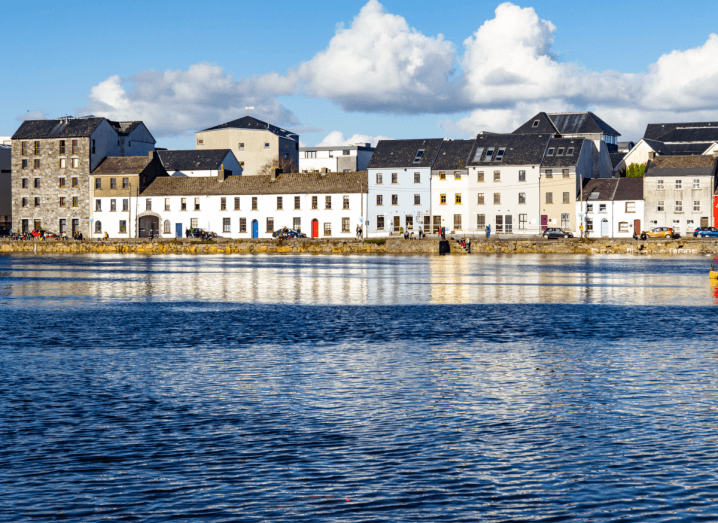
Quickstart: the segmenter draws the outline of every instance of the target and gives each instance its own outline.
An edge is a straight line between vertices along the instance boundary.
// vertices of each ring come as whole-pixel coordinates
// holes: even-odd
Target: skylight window
[[[564,148],[559,148],[557,151],[556,155],[558,156],[562,156],[564,151]]]
[[[505,152],[505,148],[499,148],[495,158],[495,161],[501,161]]]
[[[479,147],[481,148],[477,148],[475,155],[474,154],[473,162],[479,162],[483,153],[484,149],[484,148]]]
[[[424,154],[425,150],[421,149],[420,151],[419,149],[413,161],[413,163],[419,163],[421,160]]]
[[[487,149],[486,156],[484,161],[486,162],[490,162],[492,159],[494,153],[494,149],[495,148],[491,147]]]
[[[541,121],[537,120],[533,122],[532,127],[538,127],[540,122]]]
[[[598,200],[599,196],[599,193],[594,193],[596,192],[589,194],[589,199],[592,200]]]
[[[566,155],[569,156],[573,155],[574,149],[575,148],[571,147],[566,151]]]
[[[554,152],[554,148],[549,148],[547,154],[547,156],[553,156]]]

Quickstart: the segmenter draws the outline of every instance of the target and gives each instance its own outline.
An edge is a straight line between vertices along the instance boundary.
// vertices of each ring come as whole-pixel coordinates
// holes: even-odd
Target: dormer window
[[[476,152],[473,159],[473,162],[479,162],[483,153],[484,149],[482,148],[477,148]]]
[[[506,149],[504,148],[499,148],[496,155],[495,160],[496,161],[501,161],[505,152]]]
[[[553,156],[554,152],[554,148],[549,148],[547,154],[547,156]]]
[[[540,122],[539,120],[535,120],[532,125],[533,128],[534,126],[534,128],[539,126]]]
[[[418,150],[416,155],[413,161],[413,163],[419,163],[421,160],[424,154],[425,150],[421,149],[423,150]]]
[[[564,151],[564,148],[558,148],[556,155],[558,156],[562,156]]]
[[[491,161],[494,153],[494,149],[495,148],[491,147],[487,149],[486,156],[484,161],[489,162]]]
[[[592,200],[598,200],[599,196],[599,193],[594,193],[596,192],[589,194],[589,199]]]
[[[575,148],[571,147],[567,149],[566,154],[568,156],[572,156]]]

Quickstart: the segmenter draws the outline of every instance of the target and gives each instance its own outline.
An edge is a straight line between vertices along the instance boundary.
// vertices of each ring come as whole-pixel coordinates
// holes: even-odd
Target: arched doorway
[[[259,227],[258,226],[258,222],[257,220],[253,220],[252,223],[252,238],[258,238]]]
[[[139,219],[139,238],[147,238],[151,234],[154,236],[159,233],[159,218],[155,216],[150,215],[148,216],[144,216]]]
[[[609,232],[609,228],[608,219],[604,218],[601,223],[601,235],[602,237],[606,237],[610,235]]]
[[[313,219],[311,223],[311,237],[314,238],[318,238],[319,236],[319,224],[317,219]]]

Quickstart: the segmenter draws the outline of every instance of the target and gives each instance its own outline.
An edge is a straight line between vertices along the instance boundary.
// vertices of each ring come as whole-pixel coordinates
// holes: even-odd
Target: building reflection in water
[[[0,300],[17,300],[37,298],[64,303],[87,300],[210,301],[279,304],[356,305],[431,304],[552,303],[638,305],[701,305],[718,301],[718,290],[708,281],[705,258],[683,258],[623,256],[499,255],[471,256],[327,256],[315,255],[293,256],[264,255],[244,256],[168,256],[97,255],[62,257],[0,256]]]

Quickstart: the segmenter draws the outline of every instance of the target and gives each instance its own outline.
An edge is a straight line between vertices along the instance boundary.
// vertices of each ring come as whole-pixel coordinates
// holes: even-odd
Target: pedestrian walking
[[[104,241],[107,241],[109,238],[108,232],[106,230],[104,233]]]
[[[486,228],[486,238],[488,239],[490,237],[491,229],[490,225],[487,225]]]
[[[470,238],[467,238],[466,243],[468,250],[469,255],[471,252],[471,242]]]
[[[446,227],[441,227],[441,232],[442,240],[445,240],[446,238]]]

